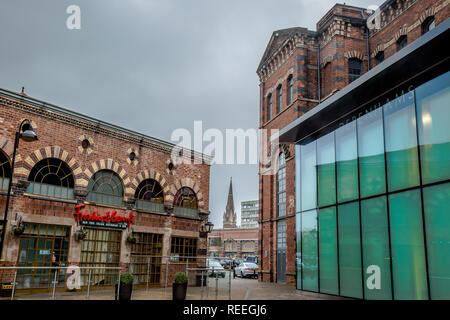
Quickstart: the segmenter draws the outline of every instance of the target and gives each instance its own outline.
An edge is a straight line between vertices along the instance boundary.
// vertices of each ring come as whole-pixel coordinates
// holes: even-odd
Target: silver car
[[[257,277],[258,273],[258,266],[254,263],[246,262],[244,262],[242,263],[234,269],[235,276],[246,277]]]
[[[221,277],[224,278],[225,278],[225,274],[226,272],[222,265],[216,260],[207,260],[208,270],[208,275],[211,276],[215,276],[216,274]]]

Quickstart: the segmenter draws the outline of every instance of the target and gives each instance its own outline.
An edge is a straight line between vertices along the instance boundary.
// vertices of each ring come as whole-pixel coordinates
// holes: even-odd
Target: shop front
[[[280,132],[280,143],[296,142],[296,240],[297,288],[302,290],[365,299],[450,299],[450,255],[450,129],[450,76],[448,58],[436,52],[441,41],[448,41],[449,34],[447,21],[357,80],[339,93],[300,118]],[[414,66],[415,70],[406,70],[407,66]]]
[[[19,267],[66,267],[68,263],[70,227],[66,226],[42,224],[25,223],[23,233],[20,237],[19,251],[17,265]],[[35,269],[19,269],[17,272],[16,284],[17,282],[17,289],[28,289],[47,288],[51,287],[55,278],[55,273],[57,269],[51,269],[37,268]],[[64,269],[60,269],[56,275],[57,287],[64,286],[65,273]]]

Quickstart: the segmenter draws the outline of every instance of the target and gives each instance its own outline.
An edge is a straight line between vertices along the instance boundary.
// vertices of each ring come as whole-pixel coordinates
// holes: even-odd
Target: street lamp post
[[[7,221],[8,210],[11,193],[12,181],[13,179],[16,151],[19,145],[20,138],[26,142],[30,142],[38,140],[37,134],[33,130],[31,125],[31,121],[28,119],[24,119],[21,123],[15,135],[13,154],[11,165],[11,177],[9,181],[6,202],[6,206],[4,216],[2,221],[2,225],[0,245],[0,260],[3,253],[3,246],[5,237]],[[24,126],[27,125],[27,127]]]

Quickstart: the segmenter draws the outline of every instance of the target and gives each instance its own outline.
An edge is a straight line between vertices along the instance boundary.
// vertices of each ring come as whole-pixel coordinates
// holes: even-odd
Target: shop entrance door
[[[280,220],[277,224],[277,263],[277,283],[286,283],[286,220]]]
[[[26,224],[24,233],[20,238],[20,243],[17,267],[63,267],[67,266],[68,253],[69,247],[69,227],[39,224]],[[47,289],[52,288],[56,269],[23,269],[17,271],[16,286],[17,289]],[[57,276],[57,287],[64,287],[65,269],[59,269]]]
[[[163,238],[163,234],[141,233],[136,233],[137,239],[136,243],[132,247],[132,251],[130,271],[133,274],[135,283],[140,285],[159,286],[161,278],[161,268],[162,254]]]
[[[92,289],[104,286],[111,286],[118,282],[118,270],[107,268],[119,267],[122,231],[100,229],[86,228],[87,232],[86,238],[82,240],[82,246],[80,267],[102,267],[105,269],[91,269],[91,283]],[[89,269],[82,269],[81,274],[81,286],[87,286],[89,275]]]

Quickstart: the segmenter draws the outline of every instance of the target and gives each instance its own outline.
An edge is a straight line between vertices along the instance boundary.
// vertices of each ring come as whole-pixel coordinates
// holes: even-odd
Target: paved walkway
[[[346,298],[296,290],[294,287],[286,285],[274,283],[267,283],[259,282],[254,279],[243,279],[237,278],[231,280],[231,299],[236,300],[333,300],[337,299],[342,300]],[[172,300],[172,287],[168,288],[151,288],[147,290],[144,288],[134,288],[132,296],[133,300]],[[208,289],[199,287],[188,287],[186,300],[216,300],[216,292],[215,284],[214,280],[209,283]],[[55,300],[87,300],[87,291],[80,292],[56,292]],[[113,289],[107,290],[94,290],[90,292],[89,300],[113,300],[114,296]],[[27,294],[18,292],[13,299],[18,300],[46,300],[51,299],[51,293]],[[229,300],[229,279],[222,279],[218,284],[217,299],[222,300]],[[5,300],[9,298],[0,298],[1,300]]]

